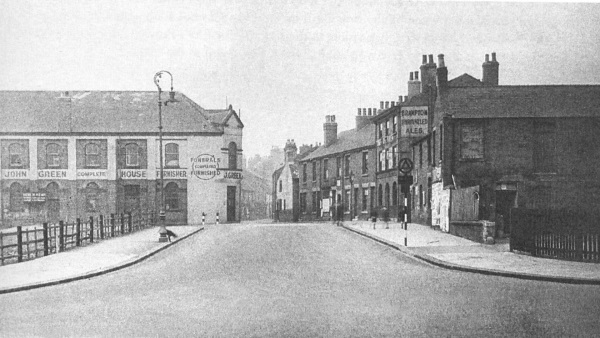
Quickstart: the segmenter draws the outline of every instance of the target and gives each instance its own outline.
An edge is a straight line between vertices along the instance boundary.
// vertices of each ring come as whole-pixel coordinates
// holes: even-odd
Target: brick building
[[[157,209],[160,194],[158,181],[160,176],[158,125],[158,93],[154,92],[119,92],[97,91],[60,92],[44,91],[2,91],[0,95],[0,112],[3,122],[0,126],[0,166],[2,170],[0,188],[3,226],[82,218],[92,215],[127,212],[138,213]],[[221,221],[235,222],[240,220],[242,137],[243,124],[233,109],[206,110],[182,94],[176,93],[177,102],[163,107],[164,187],[167,222],[172,224],[200,223],[202,211],[214,219],[217,212],[222,215]]]
[[[347,218],[356,218],[365,219],[369,217],[370,210],[374,208],[376,158],[374,139],[374,126],[371,121],[372,115],[363,114],[359,113],[356,117],[356,128],[337,134],[337,123],[334,115],[328,115],[324,124],[324,144],[299,161],[299,198],[300,218],[306,220],[330,220],[331,207],[337,203],[342,204]]]
[[[509,212],[511,207],[595,210],[600,206],[600,155],[600,85],[499,85],[499,65],[494,52],[491,58],[487,55],[484,63],[482,81],[466,74],[449,81],[443,55],[439,55],[436,73],[437,82],[435,108],[428,134],[413,144],[413,154],[416,159],[412,194],[415,201],[413,211],[418,217],[413,220],[436,225],[447,231],[451,221],[488,220],[496,222],[500,232],[508,232]]]

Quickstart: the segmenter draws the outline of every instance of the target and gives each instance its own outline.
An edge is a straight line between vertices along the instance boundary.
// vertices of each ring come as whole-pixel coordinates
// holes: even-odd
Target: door
[[[510,209],[515,207],[516,195],[516,191],[506,190],[496,190],[496,226],[497,232],[499,236],[503,234],[506,235],[510,233]]]
[[[140,185],[124,185],[124,214],[131,213],[134,217],[140,215]]]
[[[234,186],[228,186],[227,189],[227,222],[235,222],[236,220],[236,187]]]

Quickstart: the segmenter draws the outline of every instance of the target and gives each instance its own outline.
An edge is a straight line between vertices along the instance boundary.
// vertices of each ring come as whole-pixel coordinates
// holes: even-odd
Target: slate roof
[[[452,114],[454,118],[503,118],[526,117],[600,117],[600,85],[547,85],[537,86],[497,86],[449,88],[444,113]]]
[[[323,145],[319,147],[307,156],[302,159],[302,161],[306,161],[318,158],[324,157],[357,149],[368,147],[375,147],[375,124],[369,124],[357,130],[353,129],[339,133],[335,142],[327,147]]]
[[[151,133],[158,133],[158,93],[154,91],[75,91],[66,93],[59,91],[0,91],[0,133]],[[178,91],[176,95],[177,103],[170,103],[162,109],[162,120],[165,133],[181,132],[186,133],[223,133],[222,118],[232,114],[231,109],[217,110],[206,110]],[[168,93],[162,93],[163,102],[168,98]]]
[[[449,81],[448,82],[448,86],[451,87],[481,87],[484,85],[481,81],[466,73],[464,74],[459,76]]]

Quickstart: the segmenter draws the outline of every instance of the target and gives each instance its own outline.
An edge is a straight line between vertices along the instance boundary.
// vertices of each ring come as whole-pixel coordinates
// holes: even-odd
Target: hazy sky
[[[169,70],[174,76],[175,90],[182,92],[206,108],[225,108],[228,101],[239,112],[245,125],[243,147],[246,156],[267,155],[272,145],[283,147],[287,139],[295,139],[298,145],[322,142],[325,115],[336,114],[339,132],[353,128],[357,107],[379,107],[379,101],[391,101],[406,93],[409,72],[419,69],[422,54],[445,54],[450,79],[466,72],[480,79],[485,53],[496,52],[500,66],[500,84],[600,84],[600,3],[564,3],[420,2],[367,0],[357,1],[249,1],[241,0],[221,1],[0,1],[0,90],[156,90],[152,78],[158,70]]]

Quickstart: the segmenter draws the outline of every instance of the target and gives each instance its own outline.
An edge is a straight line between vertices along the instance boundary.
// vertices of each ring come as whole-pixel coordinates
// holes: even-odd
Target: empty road
[[[108,336],[115,337],[219,336],[228,337],[268,336],[272,337],[463,336],[481,337],[488,336],[600,336],[600,287],[523,280],[446,270],[419,262],[397,251],[330,224],[287,225],[283,224],[240,224],[213,226],[130,268],[86,280],[28,291],[0,295],[0,337]]]

